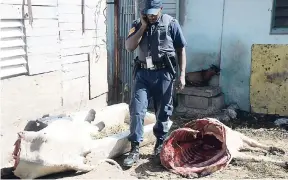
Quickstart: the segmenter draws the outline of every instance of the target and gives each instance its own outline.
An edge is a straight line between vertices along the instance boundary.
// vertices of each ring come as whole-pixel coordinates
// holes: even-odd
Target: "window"
[[[1,41],[0,45],[1,49],[0,58],[1,56],[0,67],[1,67],[0,74],[1,79],[7,77],[23,74],[27,73],[27,69],[26,65],[27,63],[25,46],[26,48],[25,41],[25,36],[23,30],[24,25],[23,24],[23,20],[21,19],[1,19]]]
[[[272,22],[271,33],[274,34],[288,34],[288,0],[274,0],[272,14]]]

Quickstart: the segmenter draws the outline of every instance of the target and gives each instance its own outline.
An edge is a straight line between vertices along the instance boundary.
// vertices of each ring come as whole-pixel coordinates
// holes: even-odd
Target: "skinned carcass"
[[[228,165],[233,158],[242,159],[249,159],[255,161],[266,161],[274,163],[277,165],[287,168],[287,163],[284,161],[279,161],[267,158],[268,157],[255,156],[247,155],[240,151],[245,148],[245,146],[261,149],[270,152],[277,152],[285,155],[285,152],[277,147],[264,145],[250,138],[239,132],[233,130],[216,119],[212,118],[204,118],[202,119],[198,119],[187,124],[182,128],[173,131],[165,141],[160,156],[162,165],[169,170],[177,174],[187,177],[195,176],[196,175],[201,177],[223,169]]]
[[[189,87],[193,86],[196,87],[204,86],[208,86],[208,84],[211,79],[214,75],[219,75],[220,70],[217,66],[213,65],[211,65],[209,69],[201,70],[202,71],[190,72],[186,73],[185,76],[186,86]]]

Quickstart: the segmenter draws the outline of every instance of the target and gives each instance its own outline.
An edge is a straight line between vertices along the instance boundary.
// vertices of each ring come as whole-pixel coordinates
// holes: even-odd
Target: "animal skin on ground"
[[[168,138],[164,142],[160,157],[162,165],[167,169],[174,173],[187,177],[191,177],[195,175],[203,176],[222,170],[230,163],[233,158],[236,158],[241,160],[260,161],[270,162],[285,168],[287,168],[288,163],[283,160],[276,160],[263,156],[248,155],[242,152],[244,150],[256,148],[273,153],[285,154],[285,151],[274,146],[265,145],[239,132],[232,129],[216,119],[212,118],[203,118],[194,120],[186,124],[182,128],[172,131]]]

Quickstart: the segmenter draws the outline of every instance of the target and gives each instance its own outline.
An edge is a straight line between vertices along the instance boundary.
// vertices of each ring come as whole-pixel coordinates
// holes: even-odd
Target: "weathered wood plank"
[[[88,61],[84,61],[76,63],[68,64],[63,65],[62,69],[63,75],[62,74],[63,79],[67,80],[72,79],[80,78],[81,77],[88,76],[89,72],[89,65]]]
[[[66,49],[62,49],[61,48],[60,53],[62,57],[74,55],[82,54],[91,52],[93,49],[93,47],[89,46],[85,47],[79,47]]]
[[[79,7],[82,3],[82,1],[80,0],[58,0],[58,4],[61,5],[79,5]],[[85,0],[85,3],[86,7],[96,7],[99,3],[99,0]],[[106,5],[106,1],[102,0],[100,3],[101,3],[101,8],[102,6],[101,10],[102,8],[103,10]]]
[[[82,23],[82,18],[81,14],[59,14],[59,22],[62,23]]]
[[[59,44],[59,36],[41,36],[39,37],[28,37],[26,38],[26,42],[27,46],[31,47],[46,46],[54,46],[55,44]]]
[[[7,48],[3,49],[1,48],[0,58],[2,59],[3,58],[7,58],[15,56],[21,56],[26,54],[25,49],[24,51],[23,47],[15,47],[11,48]]]
[[[56,54],[47,54],[43,55],[28,55],[29,73],[31,75],[39,74],[42,73],[49,72],[62,69],[61,68],[61,65],[60,56]]]
[[[66,72],[62,74],[62,79],[65,80],[71,80],[84,77],[88,77],[89,73],[88,69],[85,69],[81,68],[83,69],[79,69],[72,71]]]
[[[60,22],[59,25],[60,31],[77,30],[82,30],[82,20],[81,16],[76,17],[76,19],[72,19],[72,15],[71,17],[67,16],[67,19],[63,18],[59,18],[62,19],[58,21]],[[85,18],[85,30],[90,30],[101,29],[102,31],[106,31],[106,24],[104,21],[96,20],[91,17],[87,18]]]
[[[53,6],[57,6],[57,0],[37,0],[35,1],[35,0],[30,2],[32,3],[30,4],[35,5],[40,5]],[[1,0],[1,4],[19,5],[22,5],[23,4],[23,0]],[[24,3],[26,5],[27,5],[27,1],[25,0]]]
[[[1,20],[0,27],[3,28],[12,28],[23,27],[23,25],[21,21],[19,20]]]
[[[59,33],[58,28],[33,28],[30,26],[26,26],[26,36],[28,37],[32,37],[47,36],[55,36],[59,35]]]
[[[57,28],[58,30],[58,20],[56,19],[34,19],[33,22],[33,28],[50,28],[48,29]],[[30,28],[28,27],[32,28],[29,23],[29,20],[25,19],[24,22],[26,28]]]
[[[85,15],[85,29],[103,29],[101,30],[106,31],[106,24],[107,26],[104,16],[102,16],[96,17],[92,15],[90,16],[86,14]]]
[[[66,64],[75,63],[79,62],[88,61],[88,54],[81,54],[79,55],[75,55],[71,56],[61,57],[61,60],[62,64]]]
[[[82,4],[82,0],[58,0],[58,4],[61,5],[81,5]]]
[[[19,65],[15,67],[9,67],[2,69],[1,68],[0,74],[1,79],[3,77],[9,77],[7,76],[22,74],[27,73],[27,70],[25,66],[23,65]]]
[[[60,31],[75,30],[82,30],[82,25],[81,21],[80,23],[61,23],[60,21],[59,25],[59,29]]]
[[[26,59],[22,56],[18,56],[9,58],[3,59],[1,59],[0,63],[0,67],[5,67],[9,66],[22,65],[27,63]]]
[[[33,55],[48,54],[58,54],[60,52],[60,48],[59,44],[53,44],[53,45],[37,46],[31,46],[33,47],[27,46],[27,51],[28,55],[33,54]]]
[[[32,54],[28,56],[28,59],[29,63],[34,63],[32,62],[41,63],[54,62],[58,61],[61,62],[60,57],[60,56],[56,54],[52,54],[38,55],[32,55]]]
[[[79,14],[81,17],[81,11],[82,7],[78,5],[65,5],[59,4],[58,7],[59,14]]]
[[[1,40],[0,48],[7,48],[14,47],[25,46],[25,43],[22,38],[8,38],[10,39]]]
[[[48,72],[59,70],[61,69],[61,63],[59,59],[59,58],[52,61],[50,60],[44,61],[40,59],[33,60],[30,58],[28,59],[29,69],[29,74],[32,75]],[[47,56],[41,56],[44,58]]]
[[[33,19],[57,19],[58,17],[58,12],[57,7],[40,6],[34,6],[32,7],[33,15]],[[28,8],[26,5],[24,8],[24,13],[28,15]],[[29,17],[27,16],[24,18],[28,19]]]
[[[3,38],[19,37],[23,37],[24,35],[21,29],[1,29],[0,37]]]
[[[1,4],[0,9],[1,15],[1,19],[23,19],[22,14],[22,9],[21,5],[11,5]]]
[[[86,61],[78,62],[77,63],[63,64],[62,71],[65,72],[69,72],[73,71],[72,72],[79,69],[86,69],[87,72],[88,70],[88,68],[89,64],[87,59]]]
[[[66,39],[70,40],[74,39],[89,38],[95,38],[97,34],[98,37],[99,36],[105,36],[105,33],[100,34],[99,30],[95,31],[97,30],[85,30],[85,32],[86,33],[82,34],[82,30],[77,30],[75,31],[61,31],[60,34],[60,39],[63,40],[68,40]]]
[[[61,40],[60,45],[61,49],[74,48],[79,47],[90,46],[94,46],[96,45],[101,46],[105,45],[105,44],[101,38],[83,38],[83,39],[67,40]]]

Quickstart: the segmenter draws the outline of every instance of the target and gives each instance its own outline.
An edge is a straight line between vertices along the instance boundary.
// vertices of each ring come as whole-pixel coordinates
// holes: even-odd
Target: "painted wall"
[[[201,70],[207,68],[212,64],[219,64],[221,41],[222,26],[223,10],[223,4],[224,0],[210,1],[212,0],[180,0],[180,23],[182,26],[183,31],[188,44],[187,45],[187,70],[188,72]]]
[[[189,44],[187,49],[188,65],[187,71],[193,71],[201,69],[213,62],[217,62],[217,58],[221,49],[221,66],[220,85],[225,96],[225,101],[227,104],[235,102],[239,105],[242,110],[250,111],[250,99],[249,94],[250,90],[249,86],[250,82],[251,62],[251,46],[254,44],[288,44],[288,35],[270,35],[271,12],[272,8],[272,0],[230,0],[224,1],[224,21],[222,22],[223,9],[223,1],[215,1],[201,0],[185,0],[185,10],[180,10],[183,21],[183,30]],[[221,44],[221,31],[223,31],[222,38]],[[223,30],[222,23],[223,22]]]
[[[225,7],[222,46],[222,56],[221,65],[222,71],[220,79],[220,84],[225,95],[227,103],[235,102],[244,110],[250,110],[249,83],[250,85],[251,63],[251,48],[253,44],[288,44],[288,35],[270,35],[271,12],[272,8],[272,0],[227,0],[225,3]]]

